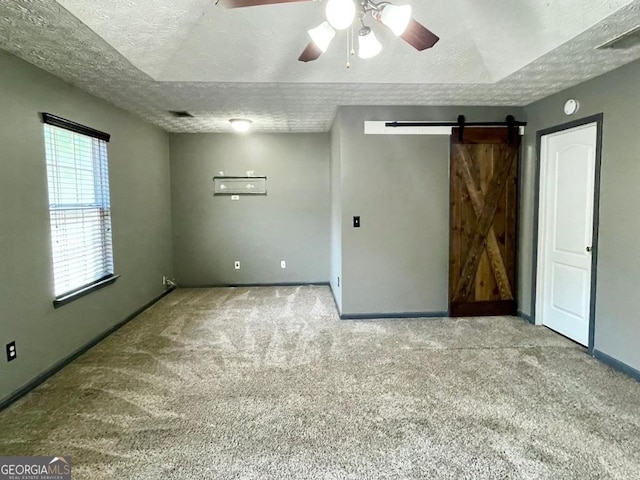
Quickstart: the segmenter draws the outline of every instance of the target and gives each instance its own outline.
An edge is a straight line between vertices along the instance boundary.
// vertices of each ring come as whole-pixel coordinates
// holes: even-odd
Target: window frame
[[[54,308],[58,308],[114,283],[120,276],[112,272],[104,276],[63,294],[55,296],[53,303]],[[43,124],[61,128],[79,134],[101,140],[105,142],[109,142],[111,137],[109,134],[63,118],[49,113],[41,112],[40,116]],[[49,217],[51,214],[51,205],[49,196],[48,205]],[[113,265],[113,250],[111,250],[111,261]],[[111,206],[109,201],[109,217],[111,213]],[[50,238],[53,242],[53,235],[50,230]],[[47,168],[47,178],[49,181],[49,172]],[[105,160],[108,168],[108,156]],[[108,190],[110,193],[110,188],[108,185]],[[111,246],[113,242],[111,238]]]

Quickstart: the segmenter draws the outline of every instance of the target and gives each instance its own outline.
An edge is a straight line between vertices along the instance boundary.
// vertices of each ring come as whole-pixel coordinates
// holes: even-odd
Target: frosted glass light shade
[[[325,11],[327,20],[334,29],[339,30],[343,30],[349,27],[353,22],[356,12],[356,6],[353,0],[328,0]]]
[[[247,119],[243,119],[235,118],[234,119],[230,119],[229,121],[232,127],[236,132],[240,132],[241,133],[249,131],[252,121]]]
[[[364,30],[359,34],[358,39],[359,45],[358,56],[363,59],[366,59],[374,57],[379,54],[382,48],[381,43],[377,39],[373,31],[369,30]]]
[[[326,52],[327,49],[332,40],[335,36],[336,32],[329,23],[325,21],[321,25],[307,31],[312,40],[315,44],[322,52]]]
[[[397,37],[403,34],[410,22],[412,13],[412,7],[409,5],[400,6],[390,5],[386,5],[383,9],[380,15],[380,19],[384,25],[386,25]]]

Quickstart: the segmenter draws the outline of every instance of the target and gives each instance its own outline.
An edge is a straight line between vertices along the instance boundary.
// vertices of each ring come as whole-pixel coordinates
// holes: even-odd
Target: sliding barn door
[[[517,168],[520,140],[517,129],[510,138],[507,128],[464,128],[462,140],[458,128],[453,129],[451,141],[450,213],[449,307],[451,316],[502,315],[512,315],[516,313],[515,291],[516,263]]]

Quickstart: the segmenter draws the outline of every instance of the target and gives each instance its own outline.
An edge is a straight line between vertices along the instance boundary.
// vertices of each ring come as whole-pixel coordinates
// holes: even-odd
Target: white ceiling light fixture
[[[324,53],[335,36],[336,32],[326,20],[325,22],[313,29],[308,30],[309,35],[317,47]]]
[[[406,30],[410,22],[412,14],[412,7],[409,5],[397,6],[388,4],[381,7],[382,10],[380,11],[379,16],[380,21],[392,31],[397,36],[402,35]]]
[[[332,27],[337,30],[343,30],[351,26],[355,18],[356,12],[356,6],[353,0],[328,0],[327,3],[325,12],[327,20]]]
[[[412,7],[408,5],[397,6],[385,0],[377,2],[373,0],[327,0],[325,11],[327,21],[319,26],[308,31],[312,39],[297,60],[303,62],[308,62],[316,60],[327,51],[330,43],[336,35],[337,30],[353,29],[353,24],[357,16],[362,24],[358,38],[360,47],[359,58],[371,58],[380,53],[382,47],[371,28],[363,24],[368,14],[393,32],[397,36],[419,51],[431,48],[439,41],[439,37],[412,18]],[[221,0],[231,2],[235,6],[239,1],[244,6],[261,4],[265,1],[269,3],[280,3],[304,0]],[[353,53],[351,42],[347,39],[347,51]],[[345,66],[350,67],[349,59]]]
[[[236,118],[228,120],[234,130],[235,131],[241,133],[245,133],[249,131],[252,123],[252,121],[248,119]]]
[[[363,59],[367,59],[372,58],[379,54],[382,49],[381,43],[379,42],[371,28],[367,26],[363,26],[359,31],[358,38],[359,47],[358,52],[358,56]]]

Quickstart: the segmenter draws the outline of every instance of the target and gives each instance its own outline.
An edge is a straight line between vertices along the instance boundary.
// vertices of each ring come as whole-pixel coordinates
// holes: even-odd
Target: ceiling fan
[[[327,20],[317,27],[308,31],[311,40],[297,60],[304,62],[309,62],[317,59],[326,51],[335,35],[337,30],[344,30],[351,27],[357,15],[361,23],[361,27],[358,31],[359,54],[360,58],[370,58],[378,54],[382,47],[371,28],[363,23],[367,14],[390,29],[395,34],[419,51],[431,48],[439,41],[439,37],[411,17],[412,10],[410,5],[397,6],[387,1],[381,1],[377,3],[372,0],[327,0],[325,12]],[[226,8],[235,8],[319,0],[218,0],[219,4]]]

